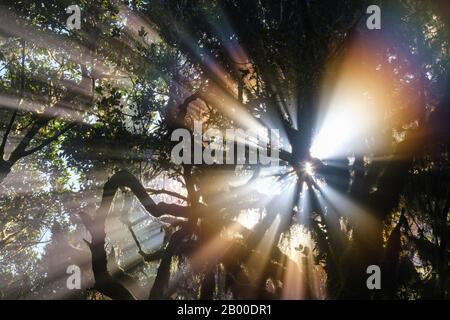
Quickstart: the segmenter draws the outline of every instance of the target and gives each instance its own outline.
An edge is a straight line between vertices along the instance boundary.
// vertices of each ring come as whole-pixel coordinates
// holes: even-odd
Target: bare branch
[[[145,190],[151,194],[166,194],[180,199],[186,201],[188,201],[187,197],[184,196],[176,192],[163,189],[159,190],[151,188],[146,188]]]
[[[53,136],[46,139],[39,145],[30,149],[22,151],[22,157],[32,154],[42,149],[46,146],[50,144],[51,142],[55,141],[62,135],[71,129],[75,126],[76,126],[76,123],[71,123],[67,125],[63,128],[63,129],[56,132]]]

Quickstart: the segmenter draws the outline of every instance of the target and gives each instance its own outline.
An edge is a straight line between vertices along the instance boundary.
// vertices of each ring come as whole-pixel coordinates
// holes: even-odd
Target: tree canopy
[[[0,6],[0,282],[0,298],[39,299],[449,299],[450,164],[450,7],[446,1],[316,1],[220,0],[196,1],[166,0],[76,1],[80,12],[80,29],[68,27],[70,1],[4,1]],[[224,136],[226,129],[277,130],[280,140],[278,166],[249,163],[250,147],[244,148],[246,161],[222,164],[188,163],[176,164],[170,156],[176,143],[172,137],[176,129],[186,129],[195,141],[194,124],[200,122],[204,131],[215,128]],[[368,6],[376,4],[381,10],[381,29],[368,29]],[[367,285],[369,265],[381,268],[381,289],[372,291]],[[68,267],[75,265],[81,269],[80,288],[67,287]],[[257,147],[273,155],[275,144],[265,143]],[[201,152],[214,144],[214,139],[202,143]]]

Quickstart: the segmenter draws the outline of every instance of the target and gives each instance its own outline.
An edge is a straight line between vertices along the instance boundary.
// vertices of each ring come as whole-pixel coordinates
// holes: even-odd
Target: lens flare
[[[309,162],[305,162],[303,166],[303,170],[307,175],[312,176],[314,173],[314,169],[313,165]]]
[[[385,65],[381,69],[370,45],[363,41],[356,41],[347,56],[334,72],[330,72],[331,76],[325,79],[322,90],[319,113],[317,118],[316,131],[310,151],[311,156],[324,160],[347,157],[353,155],[361,155],[369,153],[381,153],[387,150],[390,142],[385,138],[390,133],[386,131],[386,121],[403,121],[407,114],[398,108],[398,101],[411,101],[402,93],[396,98],[388,94],[393,86],[392,82],[396,71],[392,65]],[[369,61],[362,65],[356,61]],[[379,41],[376,45],[383,46]]]

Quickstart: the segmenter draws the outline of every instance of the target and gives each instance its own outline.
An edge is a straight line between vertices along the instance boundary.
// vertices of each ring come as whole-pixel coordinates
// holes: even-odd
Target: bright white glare
[[[242,225],[247,228],[252,230],[254,226],[262,219],[263,215],[258,208],[251,208],[253,209],[248,209],[242,210],[236,220]]]
[[[317,130],[310,151],[311,155],[322,160],[327,160],[335,158],[342,158],[352,155],[359,155],[384,149],[382,134],[389,108],[395,103],[388,93],[392,91],[390,78],[373,71],[377,59],[372,60],[371,53],[355,46],[346,58],[338,71],[338,76],[325,81],[321,96],[319,121],[316,125]],[[361,56],[367,57],[369,62],[365,65],[355,63],[355,59]]]
[[[308,175],[310,176],[313,175],[314,171],[313,165],[309,162],[305,162],[303,168],[304,172]]]
[[[326,159],[336,154],[345,147],[346,143],[351,140],[352,132],[352,123],[353,119],[345,113],[339,114],[337,110],[331,110],[330,114],[326,118],[319,132],[313,141],[310,151],[312,157],[322,159]]]
[[[372,135],[377,127],[379,127],[380,116],[378,112],[371,101],[358,92],[352,92],[348,89],[336,93],[331,100],[328,110],[317,134],[314,139],[310,150],[311,156],[324,160],[363,152],[366,145],[365,141]]]

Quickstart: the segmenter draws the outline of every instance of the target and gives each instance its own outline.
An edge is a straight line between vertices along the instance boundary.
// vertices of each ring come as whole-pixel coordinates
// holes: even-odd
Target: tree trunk
[[[1,160],[0,161],[0,184],[3,183],[4,180],[10,172],[11,171],[11,167],[7,161]]]

